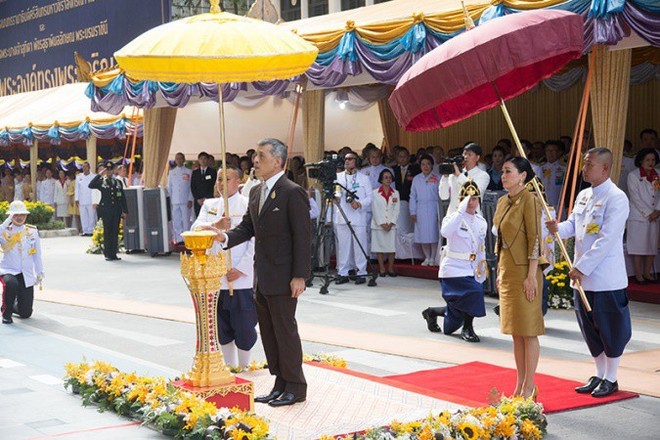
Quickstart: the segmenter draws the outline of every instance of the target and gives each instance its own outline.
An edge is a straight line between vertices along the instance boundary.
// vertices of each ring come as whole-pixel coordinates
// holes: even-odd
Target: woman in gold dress
[[[500,324],[502,333],[512,335],[517,373],[517,384],[513,395],[536,398],[537,389],[534,380],[540,352],[538,336],[545,333],[542,311],[542,274],[539,265],[541,233],[541,207],[538,199],[525,188],[525,184],[535,176],[529,161],[516,156],[503,164],[502,184],[508,195],[499,198],[493,222],[497,237],[495,249],[498,259],[498,287],[500,299]]]

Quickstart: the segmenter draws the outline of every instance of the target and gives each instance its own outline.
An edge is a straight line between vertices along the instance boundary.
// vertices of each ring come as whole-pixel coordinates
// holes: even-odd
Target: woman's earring
[[[523,181],[521,179],[519,182],[520,187],[521,186],[523,185]]]

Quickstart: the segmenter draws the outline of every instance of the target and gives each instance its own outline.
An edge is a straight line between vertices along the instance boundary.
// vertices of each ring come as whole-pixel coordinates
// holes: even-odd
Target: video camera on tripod
[[[304,164],[304,167],[309,168],[309,177],[316,179],[322,184],[324,192],[333,192],[334,184],[337,178],[337,170],[344,170],[344,158],[337,154],[327,154],[323,160],[313,163]]]
[[[460,170],[464,162],[464,158],[462,155],[458,155],[451,158],[446,158],[440,163],[438,167],[438,171],[440,175],[449,175],[454,173],[454,163]]]

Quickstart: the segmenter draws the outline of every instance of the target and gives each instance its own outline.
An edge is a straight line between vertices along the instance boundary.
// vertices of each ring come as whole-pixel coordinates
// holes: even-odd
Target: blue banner
[[[114,52],[145,31],[168,21],[170,17],[170,0],[0,0],[0,96],[39,90],[76,82],[76,70],[74,58],[74,51],[90,63],[92,71],[109,68],[117,64],[112,56]]]

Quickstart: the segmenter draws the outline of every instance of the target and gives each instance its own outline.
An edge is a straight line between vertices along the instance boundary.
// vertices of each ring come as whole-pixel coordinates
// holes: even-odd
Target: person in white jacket
[[[89,162],[84,162],[82,168],[84,172],[76,177],[75,202],[79,207],[82,231],[82,236],[91,236],[97,219],[96,212],[94,205],[98,205],[98,200],[95,200],[94,194],[97,190],[89,188],[89,184],[96,175],[90,172],[91,168]]]
[[[627,223],[627,253],[633,256],[634,262],[635,276],[638,283],[644,284],[656,281],[656,277],[653,263],[658,252],[658,237],[660,229],[660,179],[655,169],[659,159],[657,152],[651,148],[644,148],[635,156],[635,164],[636,168],[629,172],[627,179],[627,186],[630,205],[630,213]]]
[[[490,175],[478,167],[482,152],[481,147],[475,143],[470,143],[463,148],[463,156],[464,160],[462,170],[454,163],[454,173],[449,175],[443,175],[439,184],[439,196],[441,200],[450,200],[449,206],[445,215],[450,215],[458,209],[459,199],[459,195],[462,185],[470,179],[476,182],[480,190],[481,198],[481,203],[483,203],[483,198],[490,182]]]
[[[393,172],[388,169],[383,169],[378,176],[379,187],[373,191],[371,230],[371,252],[376,253],[378,260],[380,275],[382,278],[388,274],[392,277],[398,276],[394,270],[394,261],[396,249],[396,224],[400,210],[400,196],[398,191],[392,187],[394,177]],[[388,261],[388,271],[385,270],[385,262],[386,256]]]
[[[175,162],[176,166],[168,172],[167,186],[172,212],[172,222],[174,231],[175,241],[180,244],[183,241],[181,233],[190,229],[190,224],[191,210],[193,206],[193,197],[191,189],[191,181],[192,171],[184,166],[185,156],[180,152],[175,155]]]
[[[254,272],[254,238],[248,241],[232,248],[231,253],[232,269],[221,279],[220,294],[217,313],[220,345],[226,364],[243,368],[249,365],[251,350],[257,340],[256,326],[257,322],[256,306],[253,298]],[[248,198],[237,192],[242,178],[242,170],[231,166],[227,170],[227,193],[229,200],[229,215],[232,227],[239,225],[248,208]],[[220,197],[205,200],[198,216],[191,229],[196,230],[206,226],[217,226],[224,215],[224,199]],[[223,175],[221,170],[216,177],[216,187],[219,194],[223,195]],[[209,251],[216,254],[222,252],[221,243],[215,242]],[[233,291],[230,295],[230,282]]]
[[[2,298],[2,324],[9,324],[13,323],[12,314],[16,313],[23,319],[29,318],[32,314],[34,297],[33,286],[41,282],[44,276],[40,240],[37,227],[25,224],[29,212],[23,201],[13,201],[10,205],[7,218],[0,226],[0,244],[3,254],[0,264],[0,271],[3,291]]]

